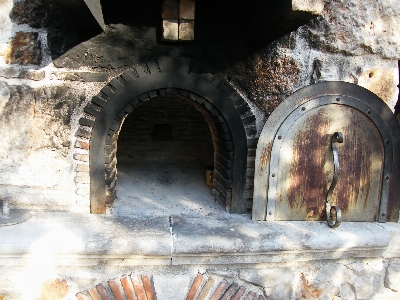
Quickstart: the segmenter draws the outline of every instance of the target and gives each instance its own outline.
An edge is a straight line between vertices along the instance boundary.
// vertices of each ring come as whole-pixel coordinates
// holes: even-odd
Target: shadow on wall
[[[191,43],[179,43],[161,42],[161,14],[162,0],[140,1],[118,1],[100,0],[105,23],[112,29],[114,23],[132,28],[125,42],[131,43],[133,55],[138,55],[138,49],[151,54],[155,50],[166,55],[188,55],[206,57],[215,61],[224,60],[225,53],[234,52],[228,59],[237,61],[246,56],[249,50],[257,45],[266,45],[294,30],[318,15],[317,11],[321,9],[319,3],[300,9],[292,8],[292,0],[279,1],[275,0],[261,1],[257,0],[247,1],[238,0],[234,1],[223,0],[217,1],[196,1],[195,34],[195,41]],[[56,59],[75,46],[94,37],[103,31],[90,11],[84,0],[32,0],[18,1],[14,0],[14,6],[10,14],[11,20],[17,24],[26,24],[35,29],[46,29],[48,46],[52,60]],[[11,48],[10,62],[23,63],[23,58]],[[116,39],[110,45],[115,51],[118,58],[119,47],[129,49]],[[36,65],[40,58],[39,52],[31,62]],[[38,42],[36,34],[28,39]],[[40,53],[40,44],[36,43],[36,47]],[[84,58],[75,57],[79,62]],[[225,14],[228,7],[230,14]],[[148,56],[141,59],[149,60]]]
[[[9,15],[10,19],[17,24],[26,24],[35,29],[47,29],[47,45],[51,54],[51,58],[55,59],[73,47],[94,36],[101,33],[102,30],[93,17],[89,9],[83,1],[77,0],[72,1],[58,0],[43,1],[39,0],[32,0],[18,1],[14,0],[14,5]],[[7,57],[8,63],[17,63],[23,65],[31,64],[40,65],[42,58],[41,49],[41,42],[38,37],[38,33],[32,32],[27,33],[21,32],[17,32],[11,43],[11,48]]]
[[[7,63],[42,67],[54,63],[54,67],[72,69],[88,68],[99,73],[84,72],[64,74],[52,73],[54,79],[71,81],[98,82],[108,81],[110,73],[120,73],[128,68],[160,56],[179,57],[189,57],[219,72],[223,72],[226,78],[248,95],[261,110],[269,113],[288,95],[295,89],[300,77],[301,64],[292,58],[270,57],[274,52],[274,45],[266,46],[272,41],[297,28],[293,24],[278,36],[270,37],[268,41],[261,41],[264,34],[258,31],[261,27],[278,29],[274,24],[262,24],[263,19],[256,19],[261,22],[246,22],[259,5],[273,9],[269,13],[274,12],[274,23],[284,19],[286,15],[287,0],[283,6],[272,0],[263,4],[259,1],[202,1],[196,2],[196,16],[195,41],[188,43],[161,42],[161,0],[143,1],[119,1],[118,5],[108,0],[101,1],[106,26],[103,32],[82,0],[67,1],[61,0],[32,0],[16,1],[9,15],[14,25],[14,32],[6,58]],[[7,78],[23,78],[41,81],[45,76],[44,72],[35,73],[31,70],[18,70],[10,67],[7,72],[20,72],[16,74],[5,74]],[[294,42],[290,37],[286,36],[278,42],[290,48]],[[23,32],[19,24],[27,24],[33,28],[32,32]],[[259,39],[256,43],[248,41],[253,38],[256,32]],[[298,22],[307,23],[304,18],[293,18]],[[230,14],[225,13],[228,6]],[[309,14],[309,20],[315,15]]]

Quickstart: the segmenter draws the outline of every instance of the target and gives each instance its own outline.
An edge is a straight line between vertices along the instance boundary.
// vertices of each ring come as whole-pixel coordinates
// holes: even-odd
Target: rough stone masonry
[[[233,297],[240,287],[269,299],[400,299],[400,262],[399,229],[397,224],[388,224],[365,229],[355,232],[343,231],[344,246],[337,247],[330,258],[315,259],[321,250],[309,251],[308,244],[298,252],[300,259],[291,258],[265,262],[245,261],[228,262],[186,261],[185,267],[160,264],[161,258],[146,251],[134,254],[146,260],[138,262],[122,253],[115,261],[103,251],[114,242],[124,242],[113,237],[113,233],[95,231],[103,224],[114,226],[128,237],[133,233],[108,215],[101,218],[88,217],[87,162],[77,170],[76,157],[87,157],[87,149],[76,150],[78,120],[85,115],[83,108],[113,78],[134,66],[160,56],[191,58],[221,73],[248,103],[257,118],[253,136],[258,136],[267,118],[282,100],[300,88],[317,82],[338,80],[357,84],[375,93],[394,111],[398,98],[400,46],[400,2],[387,0],[321,1],[323,9],[320,15],[286,35],[268,43],[247,43],[242,1],[197,1],[194,42],[183,44],[171,44],[160,41],[161,9],[159,1],[140,3],[140,7],[134,7],[124,0],[120,7],[111,1],[101,1],[106,25],[104,31],[97,27],[83,1],[73,1],[79,8],[79,13],[69,11],[64,1],[20,0],[0,0],[0,127],[3,133],[0,148],[0,197],[10,197],[12,207],[31,209],[34,215],[23,229],[18,225],[5,229],[0,226],[0,299],[68,299],[103,282],[130,274],[151,276],[158,299],[177,299],[174,287],[180,287],[178,296],[185,299],[199,271],[204,275],[204,285],[210,277],[218,284],[226,280],[228,288],[235,281],[238,287],[226,294],[226,299]],[[354,254],[359,250],[351,243],[358,235],[370,236],[371,250],[367,242],[360,247],[369,253],[364,259]],[[244,220],[227,226],[232,233],[244,230],[257,241],[257,226],[249,225],[244,229],[237,225]],[[71,224],[77,224],[76,213],[80,219],[89,218],[85,235],[76,229],[67,230]],[[153,227],[143,228],[142,239],[158,237]],[[58,246],[60,231],[67,242],[64,248],[48,247],[48,242]],[[282,234],[285,247],[282,254],[297,248]],[[232,252],[243,243],[243,236],[233,236]],[[170,222],[166,219],[162,226],[169,242]],[[256,27],[249,27],[254,41],[261,40]],[[19,242],[5,237],[20,236],[27,242],[18,249]],[[57,261],[59,257],[70,258],[72,267]],[[222,257],[226,254],[208,250],[211,256]],[[213,230],[212,225],[203,236],[199,233],[199,241]],[[56,218],[48,217],[55,209],[65,213],[55,213]],[[343,255],[345,246],[353,252],[347,256]],[[83,31],[79,19],[88,21]],[[255,257],[264,249],[250,252]],[[82,175],[82,182],[76,181],[77,173]],[[382,237],[367,235],[369,230],[373,233]],[[25,229],[29,236],[21,235]]]

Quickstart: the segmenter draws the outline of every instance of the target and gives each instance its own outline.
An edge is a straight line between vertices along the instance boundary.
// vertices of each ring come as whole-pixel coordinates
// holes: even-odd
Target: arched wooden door
[[[325,201],[334,177],[332,138],[336,131],[343,135],[343,142],[335,144],[337,149],[340,168],[335,167],[338,177],[330,202],[341,209],[343,221],[398,221],[399,199],[393,188],[394,184],[399,178],[399,160],[395,155],[399,149],[400,132],[398,124],[390,110],[383,101],[370,92],[358,86],[342,82],[326,82],[307,87],[294,93],[281,104],[266,122],[257,147],[253,212],[253,220],[326,220]]]

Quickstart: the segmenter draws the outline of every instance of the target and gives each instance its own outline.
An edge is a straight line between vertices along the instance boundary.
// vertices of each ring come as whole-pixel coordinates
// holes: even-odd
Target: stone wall
[[[105,4],[107,26],[103,32],[92,30],[81,32],[58,6],[39,0],[0,0],[0,127],[3,131],[0,147],[0,197],[9,196],[13,207],[54,210],[88,212],[88,198],[77,195],[77,189],[87,186],[87,177],[83,176],[76,183],[77,166],[74,156],[87,157],[87,149],[75,150],[79,119],[85,115],[84,108],[110,80],[133,66],[160,56],[185,57],[193,59],[221,73],[245,99],[257,117],[256,128],[251,128],[253,136],[258,137],[267,118],[280,102],[297,89],[316,82],[339,80],[357,84],[377,93],[393,111],[398,98],[400,46],[400,2],[379,0],[341,1],[326,0],[322,15],[269,45],[253,45],[246,42],[240,1],[232,1],[230,14],[226,14],[226,1],[197,1],[195,41],[189,44],[172,44],[159,42],[159,9],[150,1],[141,8],[111,13],[112,3]],[[291,230],[283,234],[275,228],[260,238],[258,223],[251,223],[250,228],[224,227],[224,232],[213,239],[219,241],[229,233],[244,235],[231,237],[232,252],[211,252],[204,255],[204,261],[173,266],[170,241],[177,237],[171,233],[171,219],[164,219],[163,234],[167,237],[164,257],[141,251],[137,244],[158,245],[163,242],[151,223],[146,230],[138,230],[143,222],[136,222],[134,235],[131,228],[107,215],[103,217],[78,215],[62,224],[65,215],[59,213],[52,219],[51,214],[35,212],[32,222],[6,232],[1,226],[0,259],[0,299],[55,298],[73,298],[75,294],[124,275],[149,275],[159,299],[185,299],[199,273],[203,273],[200,288],[211,278],[218,284],[225,280],[227,289],[235,283],[231,296],[242,288],[271,299],[398,299],[400,266],[398,224],[368,224],[377,230],[383,226],[391,236],[384,246],[376,242],[381,236],[365,229],[364,259],[353,242],[361,236],[350,230],[336,231],[335,237],[315,251],[306,244],[300,249],[290,236],[300,225],[291,223],[283,224]],[[234,255],[235,263],[207,263],[206,258],[223,259],[256,241],[261,241],[269,250],[250,251],[247,258],[266,260],[249,263],[240,260],[246,255]],[[206,246],[211,242],[207,236],[196,235],[197,224],[191,228],[189,236]],[[296,241],[306,243],[315,232],[311,230]],[[343,241],[334,251],[329,247],[336,240]],[[87,176],[87,160],[80,165]],[[201,257],[196,249],[191,253],[192,258]],[[329,250],[330,257],[317,259]],[[254,161],[247,161],[249,169],[254,167]],[[271,235],[279,236],[275,242],[271,242]],[[207,11],[208,19],[198,18]],[[287,248],[275,249],[280,242]],[[187,252],[176,259],[187,259]],[[316,238],[328,236],[325,231]],[[134,247],[126,244],[129,237]],[[124,229],[125,234],[116,239]],[[176,295],[176,286],[181,287]]]
[[[111,23],[118,20],[116,13],[108,15],[109,23],[104,32],[85,41],[90,34],[78,32],[62,14],[62,10],[54,5],[44,7],[40,0],[18,1],[5,0],[0,3],[0,18],[3,25],[0,31],[1,128],[7,128],[0,150],[1,158],[1,193],[15,196],[14,204],[24,205],[57,206],[72,209],[76,206],[74,176],[73,148],[78,120],[83,114],[83,108],[90,100],[109,80],[130,67],[160,55],[190,57],[223,74],[248,102],[257,116],[257,131],[259,135],[266,118],[283,99],[297,89],[316,82],[338,80],[356,83],[376,93],[393,110],[397,100],[398,67],[400,34],[398,30],[400,5],[396,2],[366,0],[355,3],[347,1],[326,1],[322,15],[291,33],[268,45],[254,46],[246,42],[246,33],[241,29],[243,24],[236,22],[241,12],[240,1],[232,4],[232,14],[222,18],[196,19],[196,37],[194,43],[180,45],[159,42],[159,19],[153,15],[152,3],[134,12],[138,20],[146,20],[141,14],[148,13],[149,17],[144,27],[128,20],[128,15],[119,14],[126,25]],[[195,7],[199,15],[211,8],[216,15],[223,10],[223,4],[201,2]]]

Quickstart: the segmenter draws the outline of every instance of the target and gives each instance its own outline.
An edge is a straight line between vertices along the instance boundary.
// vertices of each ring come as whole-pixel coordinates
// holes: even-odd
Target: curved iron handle
[[[330,228],[334,228],[338,227],[341,222],[341,209],[337,206],[331,206],[330,202],[332,197],[332,195],[337,183],[339,174],[339,159],[338,150],[335,143],[343,143],[343,134],[340,132],[335,132],[331,139],[331,147],[333,155],[334,171],[333,179],[329,189],[326,197],[325,208],[327,216],[327,222]],[[334,217],[332,216],[334,213]]]

